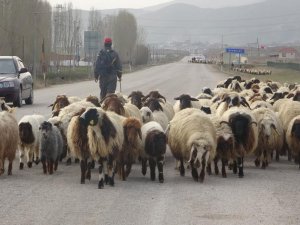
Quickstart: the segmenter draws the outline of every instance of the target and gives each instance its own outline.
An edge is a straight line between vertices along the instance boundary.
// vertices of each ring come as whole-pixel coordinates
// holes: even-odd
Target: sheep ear
[[[173,99],[175,100],[180,100],[180,97],[176,97],[176,98]]]
[[[190,101],[198,101],[200,100],[192,97],[191,96]]]
[[[127,97],[130,98],[132,97],[132,94],[131,94]]]
[[[241,97],[241,101],[242,99],[241,103],[242,105],[249,108],[250,109],[251,109],[250,106],[244,97]]]
[[[53,107],[54,106],[54,102],[53,104],[51,104],[47,107]]]
[[[166,103],[166,98],[160,94],[159,93],[159,98],[165,99],[164,100]]]

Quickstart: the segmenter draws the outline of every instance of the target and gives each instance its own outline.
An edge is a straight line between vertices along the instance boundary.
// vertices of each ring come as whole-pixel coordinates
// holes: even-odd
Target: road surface
[[[240,179],[229,171],[226,179],[216,175],[206,176],[203,184],[194,182],[188,170],[185,177],[180,177],[178,171],[174,170],[175,162],[170,152],[168,151],[164,171],[165,183],[161,184],[157,181],[150,181],[149,169],[146,177],[142,176],[140,164],[135,165],[127,181],[121,181],[116,177],[115,187],[106,186],[102,191],[97,189],[98,177],[96,168],[92,174],[92,180],[80,185],[80,169],[78,163],[67,166],[63,163],[59,165],[58,170],[53,176],[43,175],[41,165],[34,165],[32,169],[26,168],[22,171],[18,170],[18,158],[16,158],[13,169],[13,175],[9,177],[5,174],[0,177],[0,224],[34,225],[79,225],[84,224],[163,225],[202,224],[250,224],[270,224],[274,225],[293,224],[300,224],[300,172],[297,166],[283,158],[278,163],[274,162],[265,171],[254,167],[253,159],[249,158],[245,164],[245,177]],[[213,87],[225,76],[212,69],[209,65],[197,64],[188,64],[186,59],[180,62],[150,68],[130,74],[124,75],[122,87],[124,93],[128,94],[133,90],[140,90],[147,94],[150,90],[158,90],[170,100],[183,93],[197,95],[203,86]],[[99,94],[98,86],[92,80],[75,84],[61,85],[35,91],[35,104],[31,106],[24,106],[15,113],[19,120],[23,115],[37,113],[49,116],[51,111],[47,106],[52,103],[57,94],[74,95],[84,97],[90,94],[95,95]]]

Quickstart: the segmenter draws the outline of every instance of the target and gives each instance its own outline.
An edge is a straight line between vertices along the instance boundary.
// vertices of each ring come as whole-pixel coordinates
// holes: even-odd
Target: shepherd
[[[115,93],[116,88],[117,84],[117,81],[121,82],[122,74],[122,65],[120,61],[118,53],[114,50],[112,48],[112,39],[108,37],[104,39],[104,49],[101,49],[97,57],[96,64],[95,62],[94,75],[96,84],[99,80],[100,94],[100,99],[102,100],[106,95],[111,93]]]

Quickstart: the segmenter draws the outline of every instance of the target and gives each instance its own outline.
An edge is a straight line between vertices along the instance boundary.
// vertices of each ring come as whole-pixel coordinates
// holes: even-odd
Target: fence
[[[272,62],[268,61],[270,62],[267,62],[267,66],[272,67],[284,69],[290,69],[300,71],[300,64],[298,63],[286,63]]]

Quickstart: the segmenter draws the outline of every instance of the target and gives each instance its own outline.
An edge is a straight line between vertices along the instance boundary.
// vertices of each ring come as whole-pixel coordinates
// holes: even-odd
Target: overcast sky
[[[61,4],[71,2],[73,3],[73,7],[79,9],[83,9],[88,10],[92,8],[93,7],[96,9],[103,9],[126,8],[141,8],[160,4],[172,1],[173,0],[47,0],[54,6],[57,4]],[[210,8],[214,8],[239,5],[247,4],[255,2],[264,1],[262,0],[193,0],[195,1],[199,1],[204,8],[208,7]],[[180,2],[184,2],[186,1],[182,1]]]

